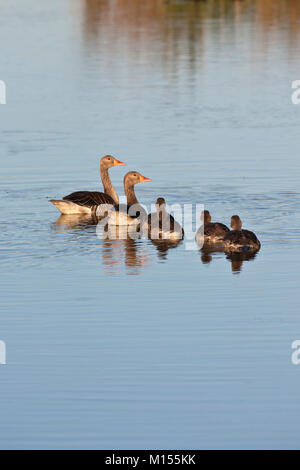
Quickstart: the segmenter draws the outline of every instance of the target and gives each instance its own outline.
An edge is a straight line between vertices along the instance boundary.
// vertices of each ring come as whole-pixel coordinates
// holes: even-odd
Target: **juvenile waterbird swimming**
[[[117,204],[119,200],[117,193],[112,183],[108,172],[109,168],[116,166],[125,165],[125,163],[118,160],[109,154],[100,159],[100,175],[104,188],[104,192],[88,191],[76,191],[66,196],[61,200],[50,200],[62,214],[91,214],[95,213],[97,207],[102,204]]]
[[[184,231],[180,224],[176,221],[172,215],[167,212],[166,207],[166,202],[164,198],[160,197],[157,200],[155,205],[156,209],[156,213],[152,213],[148,215],[147,225],[146,230],[148,230],[148,235],[152,240],[177,241],[184,239]]]
[[[231,216],[231,225],[232,231],[226,234],[223,240],[223,245],[225,253],[253,253],[257,252],[261,248],[261,244],[256,235],[252,231],[242,229],[242,221],[238,215]]]
[[[203,224],[198,230],[195,238],[198,244],[213,244],[220,243],[223,239],[226,234],[230,232],[230,229],[225,225],[221,223],[217,222],[211,222],[211,216],[209,210],[204,210],[201,215],[201,220]]]

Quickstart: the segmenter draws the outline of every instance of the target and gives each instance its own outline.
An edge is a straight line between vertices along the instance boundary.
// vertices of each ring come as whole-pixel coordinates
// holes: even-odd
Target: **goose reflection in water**
[[[172,242],[165,240],[151,240],[151,243],[156,247],[158,259],[165,261],[167,260],[169,250],[178,247],[178,245],[182,243],[182,239],[177,242]]]
[[[71,229],[88,229],[90,226],[97,225],[97,218],[90,215],[86,215],[74,214],[72,215],[62,215],[53,223],[53,227],[60,232],[65,232]]]
[[[229,254],[225,254],[222,246],[216,246],[205,244],[200,251],[201,255],[201,260],[203,264],[210,264],[213,260],[213,254],[220,253],[224,253],[227,260],[231,262],[232,268],[232,272],[236,274],[241,273],[244,261],[250,261],[255,259],[258,253],[247,253]]]
[[[200,251],[201,255],[201,260],[203,264],[208,264],[212,262],[213,258],[212,254],[217,253],[223,253],[224,251],[222,247],[215,244],[216,245],[210,245],[212,244],[205,243],[201,249]]]
[[[128,275],[137,275],[141,273],[144,268],[150,266],[150,259],[145,249],[145,244],[140,239],[140,234],[134,231],[132,233],[127,226],[111,226],[107,225],[103,226],[99,225],[97,232],[98,237],[103,240],[102,251],[102,255],[103,265],[112,267],[120,264],[124,260]],[[110,273],[113,274],[112,270]]]
[[[123,264],[126,266],[127,274],[132,275],[140,274],[144,268],[150,266],[150,259],[146,251],[146,246],[140,238],[141,234],[133,232],[129,234],[127,226],[115,226],[101,225],[98,218],[86,215],[61,215],[52,225],[55,230],[58,234],[71,233],[74,231],[74,236],[69,239],[78,238],[78,232],[87,233],[92,229],[93,238],[95,227],[98,238],[101,240],[101,247],[102,263],[104,267],[109,268],[108,274],[116,274],[120,271]]]
[[[177,243],[166,240],[149,240],[148,244],[142,239],[140,233],[128,233],[128,226],[104,226],[98,225],[99,220],[95,217],[79,215],[62,215],[52,224],[57,233],[65,233],[75,229],[74,237],[77,237],[79,231],[85,233],[97,226],[97,236],[102,240],[101,247],[102,263],[104,267],[109,268],[108,274],[117,274],[124,264],[128,275],[139,275],[143,270],[151,265],[151,258],[147,252],[149,247],[149,243],[154,245],[157,251],[157,256],[159,260],[164,261],[168,259],[168,250],[177,248],[182,242],[180,239]],[[222,246],[206,244],[200,249],[201,257],[202,264],[210,264],[213,260],[214,254],[221,253],[232,263],[232,273],[241,273],[244,262],[256,259],[256,254],[243,253],[239,254],[225,254]]]
[[[240,273],[242,271],[243,263],[246,261],[252,261],[256,258],[257,254],[257,253],[248,254],[244,253],[245,254],[230,254],[226,255],[226,258],[231,262],[232,266],[232,272],[236,274]]]

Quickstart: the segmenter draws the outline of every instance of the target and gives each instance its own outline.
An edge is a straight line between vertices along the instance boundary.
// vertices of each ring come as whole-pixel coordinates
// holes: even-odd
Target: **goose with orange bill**
[[[125,163],[118,160],[114,157],[110,155],[106,155],[100,159],[100,176],[103,184],[104,192],[90,191],[76,191],[66,196],[61,200],[50,200],[51,203],[55,205],[62,214],[87,214],[91,215],[95,213],[98,206],[103,204],[114,205],[118,203],[119,201],[118,195],[111,181],[108,171],[111,168],[117,166],[125,165]]]
[[[109,212],[107,220],[109,224],[114,225],[125,225],[129,226],[133,224],[138,225],[147,218],[147,213],[145,209],[141,206],[136,196],[134,186],[139,183],[152,181],[151,179],[146,177],[142,175],[136,171],[130,171],[125,175],[124,180],[124,190],[127,200],[127,204],[115,204],[113,208]],[[96,216],[101,215],[97,209]]]

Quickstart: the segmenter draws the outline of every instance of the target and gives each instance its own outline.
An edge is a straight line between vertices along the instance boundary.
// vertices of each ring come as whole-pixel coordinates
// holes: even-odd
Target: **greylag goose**
[[[127,204],[114,204],[114,206],[109,213],[107,220],[109,224],[114,225],[131,225],[132,223],[136,225],[140,224],[141,220],[145,219],[147,215],[146,211],[139,203],[135,195],[134,186],[139,183],[148,181],[152,181],[151,179],[143,176],[137,171],[129,171],[124,177],[124,190],[127,200]],[[99,216],[103,215],[100,207],[96,212],[96,215]]]
[[[221,223],[217,222],[211,222],[211,216],[209,210],[204,210],[201,215],[201,220],[203,224],[198,230],[195,238],[198,244],[216,244],[223,241],[225,235],[230,232],[229,228],[225,225]]]
[[[119,199],[115,189],[112,184],[108,171],[112,167],[121,165],[125,165],[125,163],[118,160],[110,155],[103,156],[100,161],[100,174],[104,189],[104,192],[88,191],[76,191],[66,196],[61,200],[50,200],[62,214],[94,214],[97,207],[102,204],[111,204],[113,205],[118,203]]]
[[[156,213],[152,213],[148,215],[148,234],[149,238],[153,240],[176,241],[182,240],[184,237],[184,231],[180,224],[175,220],[173,216],[168,213],[166,209],[166,202],[164,198],[160,197],[157,200],[155,205],[156,209]]]
[[[231,225],[232,231],[226,234],[223,240],[223,245],[225,253],[254,253],[260,250],[261,244],[255,234],[251,231],[242,229],[242,221],[238,215],[234,215],[231,219]]]

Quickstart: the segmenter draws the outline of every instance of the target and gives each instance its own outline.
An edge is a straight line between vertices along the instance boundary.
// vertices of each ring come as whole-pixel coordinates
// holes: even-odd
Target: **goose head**
[[[158,213],[163,212],[165,210],[166,206],[166,202],[164,198],[160,197],[159,197],[156,202],[155,206]]]
[[[100,161],[100,167],[105,168],[107,169],[112,167],[115,166],[125,165],[125,163],[116,159],[116,158],[110,155],[105,155],[107,156],[102,157]]]
[[[237,215],[235,215],[231,217],[231,228],[234,230],[238,230],[238,231],[242,230],[242,222],[239,216]]]
[[[127,173],[124,178],[124,186],[127,187],[131,187],[139,183],[149,181],[153,181],[149,178],[145,177],[138,172],[136,171],[131,171]]]
[[[211,221],[211,216],[209,211],[208,210],[204,210],[201,215],[201,220],[204,225],[207,224],[209,224]]]

